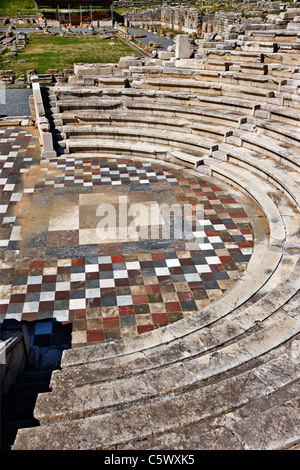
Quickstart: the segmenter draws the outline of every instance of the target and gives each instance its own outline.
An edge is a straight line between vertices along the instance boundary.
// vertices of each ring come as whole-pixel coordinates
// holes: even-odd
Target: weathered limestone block
[[[191,47],[189,37],[188,35],[177,35],[176,38],[176,44],[175,57],[178,59],[186,59],[190,58],[191,54]]]
[[[15,79],[15,72],[12,70],[0,70],[0,82],[4,83],[6,85],[13,84]]]

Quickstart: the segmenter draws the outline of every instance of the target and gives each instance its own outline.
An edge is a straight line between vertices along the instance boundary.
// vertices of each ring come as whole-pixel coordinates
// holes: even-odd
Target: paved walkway
[[[253,237],[251,222],[245,210],[233,195],[213,183],[173,166],[163,166],[156,162],[85,156],[81,159],[67,155],[49,160],[41,160],[38,137],[35,128],[20,128],[0,129],[1,163],[1,261],[2,265],[1,320],[12,319],[28,322],[30,336],[33,344],[47,345],[64,334],[59,325],[71,323],[73,328],[72,341],[74,347],[108,341],[145,332],[176,321],[195,312],[219,297],[239,279],[246,267],[252,253]]]

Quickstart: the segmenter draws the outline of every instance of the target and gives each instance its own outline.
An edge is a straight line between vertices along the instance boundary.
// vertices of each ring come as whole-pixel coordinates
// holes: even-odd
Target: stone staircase
[[[65,150],[65,146],[63,140],[62,131],[62,127],[58,124],[60,124],[57,119],[57,115],[55,107],[55,102],[53,102],[53,92],[51,88],[43,87],[41,88],[43,103],[44,103],[45,113],[46,118],[49,120],[51,134],[52,132],[54,150],[58,153],[56,154],[59,155],[63,154]]]
[[[89,84],[85,86],[82,68],[76,84],[76,73],[72,85],[56,85],[50,102],[55,110],[55,122],[62,133],[66,152],[76,156],[99,154],[144,157],[181,165],[183,173],[197,175],[215,182],[221,181],[233,191],[243,193],[256,208],[252,218],[255,241],[253,254],[242,278],[220,298],[200,311],[175,323],[140,335],[106,343],[64,351],[60,369],[53,372],[50,385],[51,392],[39,394],[33,415],[41,426],[19,430],[13,446],[15,450],[59,450],[148,449],[271,450],[300,448],[299,384],[300,344],[299,290],[300,282],[299,234],[300,227],[299,160],[300,156],[299,105],[299,72],[296,66],[270,52],[271,67],[259,53],[253,65],[253,53],[231,54],[230,63],[226,51],[217,59],[204,57],[168,64],[156,61],[152,77],[150,63],[128,66],[126,71],[130,86],[106,87],[101,83],[91,85],[91,66],[89,70]],[[210,83],[205,67],[216,65]],[[272,73],[283,69],[282,78]],[[245,64],[253,66],[251,77]],[[200,80],[204,69],[205,81]]]
[[[38,357],[37,362],[33,364],[29,362],[26,365],[24,370],[15,383],[1,401],[1,450],[9,450],[13,444],[18,430],[24,428],[32,428],[39,425],[38,421],[34,418],[33,413],[37,397],[41,393],[50,392],[49,386],[52,373],[54,369],[59,367],[63,348],[59,347],[50,347],[52,348],[40,347],[38,353]]]

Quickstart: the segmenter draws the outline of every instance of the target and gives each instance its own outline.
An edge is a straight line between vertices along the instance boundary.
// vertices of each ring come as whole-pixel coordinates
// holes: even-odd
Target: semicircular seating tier
[[[292,65],[271,54],[262,62],[262,54],[243,53],[211,55],[204,60],[191,59],[172,63],[149,59],[129,59],[117,65],[76,66],[75,74],[68,84],[57,84],[51,92],[50,100],[60,151],[76,157],[89,154],[149,158],[180,165],[184,171],[220,180],[250,198],[263,214],[253,219],[255,241],[252,257],[241,279],[221,297],[196,313],[177,322],[140,335],[106,343],[64,351],[60,370],[52,372],[51,391],[38,396],[34,415],[41,425],[35,428],[19,430],[13,449],[284,449],[296,445],[300,438],[299,403],[300,347],[299,287],[300,283],[300,171],[300,77],[294,54]]]

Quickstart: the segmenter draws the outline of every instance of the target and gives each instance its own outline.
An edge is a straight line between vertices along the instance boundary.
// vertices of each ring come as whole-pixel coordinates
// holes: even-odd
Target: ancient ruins
[[[140,54],[123,57],[118,64],[75,64],[71,73],[57,75],[54,85],[43,94],[39,77],[34,73],[29,77],[33,92],[30,117],[39,137],[41,156],[25,174],[22,210],[33,216],[34,194],[44,196],[43,229],[34,233],[34,227],[26,227],[26,241],[20,241],[18,260],[25,255],[39,235],[48,231],[47,243],[36,245],[42,252],[32,275],[22,264],[17,283],[42,284],[55,274],[66,276],[44,292],[42,287],[29,292],[43,292],[36,303],[50,303],[62,320],[73,321],[72,347],[63,352],[60,368],[52,373],[49,392],[39,394],[33,411],[39,426],[19,429],[12,450],[266,450],[299,449],[300,437],[299,391],[300,359],[300,257],[300,3],[253,1],[230,4],[231,10],[161,6],[124,14],[124,24],[115,23],[119,36],[131,41],[129,28],[134,25],[148,30],[159,26],[177,31],[169,48],[142,47]],[[122,245],[112,238],[105,246],[95,243],[95,226],[85,225],[97,200],[111,202],[118,196],[127,197],[132,201],[156,206],[170,200],[193,205],[204,200],[205,215],[201,222],[188,217],[194,234],[190,247],[174,236],[159,242],[123,239]],[[57,285],[73,281],[77,293],[85,282],[84,295],[71,296],[66,308],[55,306]],[[13,300],[8,293],[3,302],[8,309],[5,318],[22,318],[28,298]],[[98,301],[108,287],[115,289],[117,303]],[[110,336],[100,336],[100,328],[110,320]],[[49,200],[59,208],[59,218],[51,215]],[[25,221],[20,221],[13,234],[22,233]],[[46,264],[56,256],[56,264]],[[3,265],[10,267],[8,256]]]

